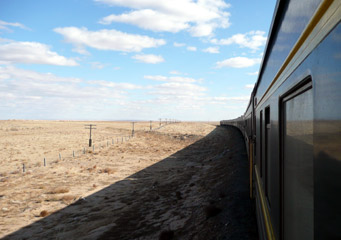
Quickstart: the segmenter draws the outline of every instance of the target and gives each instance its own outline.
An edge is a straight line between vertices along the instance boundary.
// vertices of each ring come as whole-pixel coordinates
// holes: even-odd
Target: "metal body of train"
[[[221,125],[233,125],[239,128],[244,136],[249,156],[250,170],[250,196],[255,199],[259,233],[261,239],[341,239],[341,24],[341,0],[296,0],[286,1],[278,0],[258,78],[254,88],[245,114],[237,119],[221,121]]]

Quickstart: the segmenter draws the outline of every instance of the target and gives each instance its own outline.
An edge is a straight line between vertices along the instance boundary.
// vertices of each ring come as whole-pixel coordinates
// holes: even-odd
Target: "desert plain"
[[[35,121],[9,120],[0,122],[0,145],[1,149],[0,162],[0,238],[9,239],[223,239],[227,236],[248,239],[257,239],[255,220],[248,197],[247,159],[241,135],[236,129],[217,127],[218,123],[196,122],[182,122],[169,124],[152,121],[152,131],[149,122],[135,122],[132,136],[132,122]],[[96,124],[92,134],[93,146],[89,147],[89,130],[84,128],[89,124]]]

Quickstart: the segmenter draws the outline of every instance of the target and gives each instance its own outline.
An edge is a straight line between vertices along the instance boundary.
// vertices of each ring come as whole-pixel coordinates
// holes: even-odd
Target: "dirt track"
[[[156,163],[145,168],[85,198],[80,199],[72,204],[4,238],[7,239],[170,239],[257,239],[257,234],[255,218],[248,195],[248,174],[246,154],[241,134],[235,129],[229,129],[218,127],[206,136],[187,135],[181,139],[188,142],[188,146]],[[145,133],[144,137],[160,143],[177,144],[179,140],[170,134],[162,133]],[[160,147],[156,144],[148,148],[149,152],[154,152]]]

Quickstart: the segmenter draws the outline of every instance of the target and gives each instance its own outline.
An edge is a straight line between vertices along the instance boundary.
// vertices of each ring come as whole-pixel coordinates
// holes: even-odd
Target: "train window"
[[[263,173],[262,175],[263,170],[262,168],[263,148],[262,150],[263,144],[263,136],[262,138],[263,132],[263,111],[260,111],[260,132],[259,137],[260,135],[259,144],[260,147],[259,156],[260,154],[259,159],[259,165],[260,177],[262,177]]]
[[[269,165],[270,163],[269,158],[270,160],[270,146],[269,148],[270,140],[270,127],[271,129],[270,120],[270,107],[266,107],[265,110],[265,126],[264,130],[265,136],[264,134],[265,140],[265,146],[264,157],[264,161],[265,189],[265,194],[268,199],[269,204],[270,206],[269,194],[269,190],[271,182],[272,181],[269,181],[271,175],[270,174],[270,169]]]
[[[282,215],[283,239],[313,239],[314,231],[314,200],[313,196],[314,192],[313,181],[313,92],[311,82],[293,92],[282,100],[281,105],[282,125],[281,123],[282,139],[282,184]]]

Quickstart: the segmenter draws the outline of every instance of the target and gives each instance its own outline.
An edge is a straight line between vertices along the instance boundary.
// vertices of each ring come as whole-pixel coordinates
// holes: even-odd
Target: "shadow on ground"
[[[257,239],[256,219],[252,207],[252,203],[249,199],[248,176],[248,165],[243,138],[238,129],[217,127],[214,131],[187,147],[155,164],[136,173],[121,181],[115,183],[106,188],[46,217],[7,236],[3,239],[128,239],[241,239]]]

